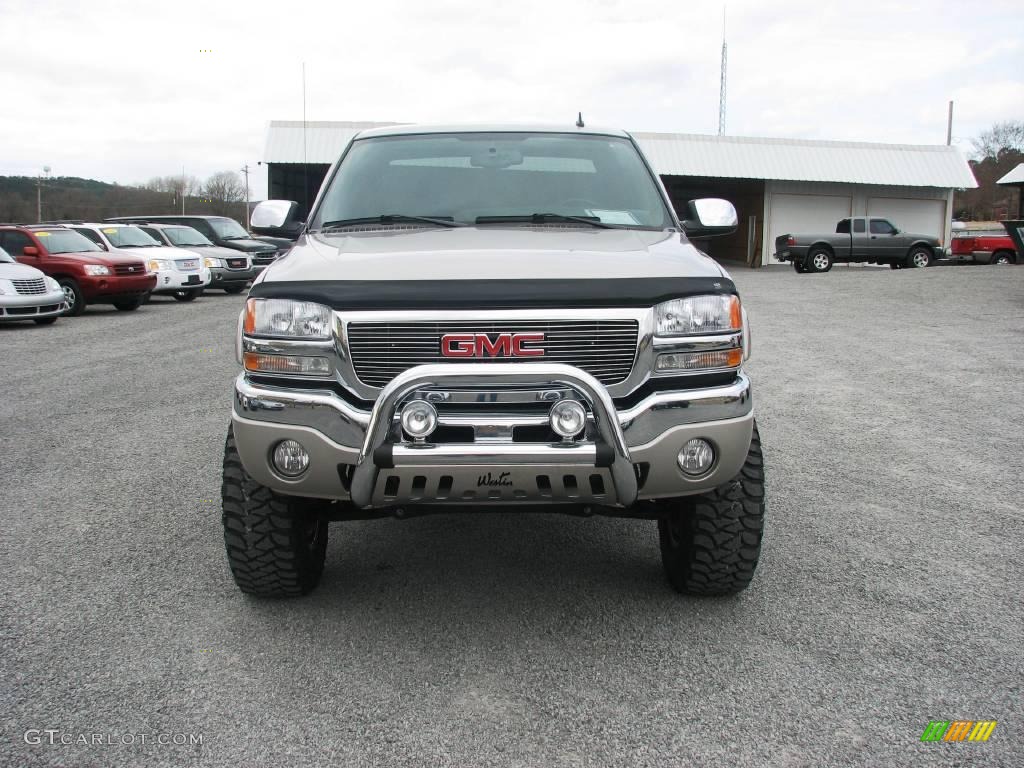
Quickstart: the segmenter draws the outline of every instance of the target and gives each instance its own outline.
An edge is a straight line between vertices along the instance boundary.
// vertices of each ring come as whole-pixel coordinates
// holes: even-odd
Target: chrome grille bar
[[[473,358],[477,363],[520,362],[563,363],[579,367],[607,386],[623,382],[632,371],[639,335],[639,325],[636,319],[581,319],[547,320],[525,319],[521,320],[449,320],[401,322],[350,322],[347,326],[347,341],[354,371],[362,384],[381,388],[404,371],[418,365],[437,363],[466,363],[467,358],[447,358],[441,356],[441,337],[451,333],[544,333],[544,342],[536,344],[545,350],[544,356],[515,358],[503,357]]]

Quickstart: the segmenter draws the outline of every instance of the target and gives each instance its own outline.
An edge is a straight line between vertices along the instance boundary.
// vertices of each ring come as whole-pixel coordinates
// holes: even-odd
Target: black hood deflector
[[[282,298],[320,303],[337,310],[414,310],[548,308],[591,308],[646,307],[675,298],[705,294],[737,294],[734,283],[726,277],[646,277],[642,278],[528,280],[466,280],[274,281],[261,281],[252,286],[248,296],[259,298]]]

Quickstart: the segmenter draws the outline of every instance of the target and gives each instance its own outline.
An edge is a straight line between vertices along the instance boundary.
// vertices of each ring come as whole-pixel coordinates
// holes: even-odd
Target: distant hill
[[[75,177],[55,177],[44,181],[42,187],[42,220],[67,219],[100,220],[106,217],[174,213],[181,212],[181,201],[175,193],[151,191],[140,187],[124,186],[91,179]],[[37,221],[37,181],[35,177],[13,176],[0,176],[0,222],[32,223]],[[244,203],[226,203],[191,195],[184,200],[186,213],[224,215],[242,220]]]

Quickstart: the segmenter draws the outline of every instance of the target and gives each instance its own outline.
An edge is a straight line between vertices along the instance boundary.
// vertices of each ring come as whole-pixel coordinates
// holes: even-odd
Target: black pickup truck
[[[854,262],[878,264],[888,264],[893,269],[929,266],[944,255],[941,241],[933,236],[907,233],[897,229],[888,219],[873,217],[853,217],[839,220],[834,234],[783,234],[775,239],[775,257],[781,261],[791,261],[796,273],[827,272],[835,262]]]

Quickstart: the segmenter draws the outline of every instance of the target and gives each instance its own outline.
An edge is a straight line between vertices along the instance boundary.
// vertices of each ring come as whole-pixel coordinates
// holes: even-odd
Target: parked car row
[[[62,314],[80,315],[89,304],[111,304],[119,311],[134,311],[153,294],[169,295],[181,302],[192,301],[210,287],[239,294],[266,266],[288,249],[280,245],[252,238],[236,221],[222,216],[155,216],[90,222],[64,220],[31,225],[1,224],[0,236],[0,321],[33,320],[41,324],[53,322]]]

